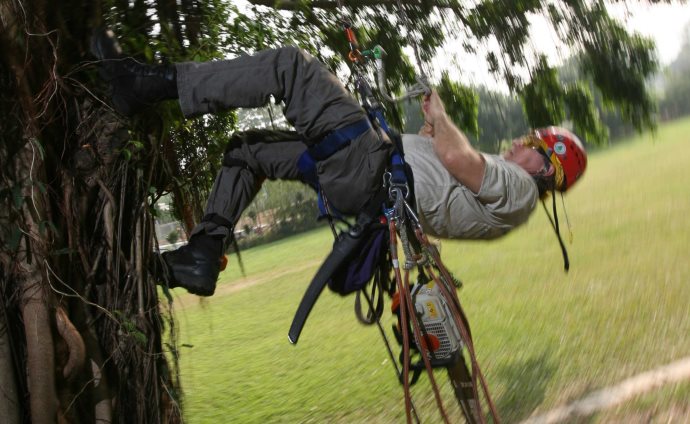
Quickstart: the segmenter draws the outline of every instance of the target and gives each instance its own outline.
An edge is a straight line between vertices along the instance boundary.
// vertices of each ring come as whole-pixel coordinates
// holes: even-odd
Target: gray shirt
[[[499,237],[526,221],[535,207],[538,197],[538,189],[531,176],[517,165],[496,155],[483,154],[486,164],[485,172],[479,192],[475,194],[469,189],[460,183],[446,170],[436,155],[430,138],[405,133],[402,138],[405,157],[413,172],[417,211],[423,228],[426,233],[440,238],[491,239]]]

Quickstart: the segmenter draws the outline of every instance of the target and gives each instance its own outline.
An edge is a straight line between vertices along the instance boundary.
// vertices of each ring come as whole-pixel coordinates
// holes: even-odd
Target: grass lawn
[[[564,199],[574,239],[570,245],[571,271],[564,274],[559,246],[543,211],[538,210],[526,225],[495,242],[443,242],[442,255],[447,266],[465,282],[460,296],[472,326],[477,351],[503,421],[510,423],[545,411],[630,376],[690,355],[690,240],[690,118],[662,125],[654,138],[646,136],[591,155],[586,176]],[[321,260],[329,250],[332,238],[329,229],[321,229],[289,239],[244,251],[243,256],[248,278],[241,277],[233,257],[214,297],[203,300],[178,292],[175,301],[181,347],[180,363],[187,423],[403,422],[404,418],[402,390],[395,379],[377,328],[358,325],[352,310],[354,297],[343,298],[326,291],[315,307],[297,347],[287,343],[287,331],[302,294]],[[673,416],[673,411],[688,410],[688,384],[679,384],[594,416],[588,422],[623,421]],[[558,198],[559,214],[567,241],[568,234],[563,206]],[[438,422],[438,417],[432,415],[422,422]],[[386,314],[387,326],[393,320]]]

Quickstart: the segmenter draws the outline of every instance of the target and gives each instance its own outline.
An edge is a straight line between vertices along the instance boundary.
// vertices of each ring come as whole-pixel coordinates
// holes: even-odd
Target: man
[[[144,65],[122,55],[111,33],[101,32],[94,37],[92,51],[102,61],[102,75],[111,83],[113,104],[120,113],[131,115],[161,100],[178,98],[184,116],[189,117],[236,107],[257,107],[265,105],[271,96],[284,103],[284,114],[297,133],[280,133],[279,142],[270,139],[266,132],[255,131],[233,137],[208,201],[205,216],[193,232],[188,245],[163,255],[172,279],[171,286],[180,286],[195,294],[209,296],[214,292],[222,255],[240,215],[256,194],[264,178],[309,181],[299,164],[308,148],[320,189],[333,207],[345,215],[355,215],[368,206],[379,190],[392,148],[371,126],[363,109],[334,76],[319,62],[301,50],[291,47],[263,51],[231,60],[158,66]],[[575,182],[586,167],[586,155],[577,137],[563,130],[548,129],[515,142],[512,149],[502,158],[477,152],[448,117],[439,96],[434,91],[424,99],[423,110],[426,124],[419,136],[403,135],[405,158],[412,170],[418,212],[425,232],[444,238],[495,238],[526,221],[534,207],[540,191],[551,189],[565,190]],[[556,142],[564,150],[552,154]]]

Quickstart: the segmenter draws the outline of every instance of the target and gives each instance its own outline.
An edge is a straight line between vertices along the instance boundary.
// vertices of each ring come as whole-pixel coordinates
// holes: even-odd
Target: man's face
[[[504,159],[512,162],[521,167],[531,175],[543,175],[546,173],[544,157],[536,150],[530,147],[525,145],[523,138],[513,140],[511,148],[503,154]]]

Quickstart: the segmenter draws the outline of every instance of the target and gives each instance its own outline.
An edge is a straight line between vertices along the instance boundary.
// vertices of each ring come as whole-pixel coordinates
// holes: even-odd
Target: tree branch
[[[298,0],[248,0],[252,5],[265,6],[282,10],[298,10],[302,3]],[[397,0],[351,0],[347,2],[347,6],[354,7],[376,6],[383,5],[397,6]],[[336,1],[320,0],[314,0],[308,5],[313,8],[336,10],[339,6]],[[433,0],[429,2],[432,6],[443,8],[457,9],[458,7],[450,4],[450,2],[442,0]],[[408,0],[403,0],[403,3],[414,3]]]

